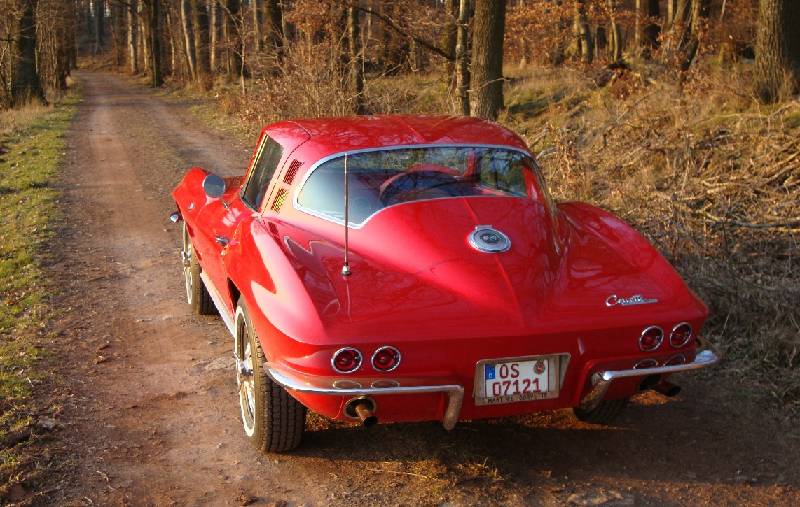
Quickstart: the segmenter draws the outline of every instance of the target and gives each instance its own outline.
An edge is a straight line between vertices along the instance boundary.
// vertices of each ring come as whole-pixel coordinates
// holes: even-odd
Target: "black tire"
[[[579,420],[589,423],[606,425],[611,423],[616,419],[626,406],[628,402],[628,398],[614,400],[603,400],[594,408],[590,410],[585,410],[578,407],[573,408],[573,412]]]
[[[186,225],[184,221],[183,230],[183,242],[182,257],[187,301],[191,308],[193,313],[201,315],[216,315],[217,311],[216,307],[200,275],[201,268],[196,258],[191,240],[188,233]]]
[[[283,387],[273,381],[266,373],[263,367],[265,356],[257,336],[253,329],[246,306],[241,298],[237,306],[235,325],[236,333],[236,354],[237,384],[239,388],[241,416],[246,436],[253,446],[261,452],[280,453],[292,450],[299,446],[305,429],[306,407],[293,398]]]

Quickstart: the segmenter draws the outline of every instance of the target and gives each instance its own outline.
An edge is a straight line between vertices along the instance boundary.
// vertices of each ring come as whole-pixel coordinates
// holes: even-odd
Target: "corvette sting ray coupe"
[[[285,452],[300,445],[308,409],[332,419],[364,424],[438,420],[449,430],[462,420],[503,417],[571,407],[579,420],[609,424],[636,392],[653,389],[671,397],[680,390],[667,379],[671,374],[715,364],[719,357],[699,333],[709,311],[657,250],[621,219],[586,203],[552,201],[533,155],[519,136],[493,123],[469,117],[397,116],[354,117],[284,121],[264,127],[245,176],[223,179],[200,168],[191,168],[171,194],[179,209],[169,218],[183,226],[182,260],[188,304],[196,314],[219,314],[232,335],[243,427],[247,438],[262,452]]]

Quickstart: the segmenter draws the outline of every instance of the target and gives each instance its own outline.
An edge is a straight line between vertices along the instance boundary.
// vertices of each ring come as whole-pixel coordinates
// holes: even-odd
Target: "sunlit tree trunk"
[[[261,51],[262,47],[262,33],[263,15],[262,0],[250,0],[253,18],[253,36],[254,50],[257,52]]]
[[[195,57],[194,36],[192,26],[192,6],[189,0],[179,0],[180,4],[180,11],[181,27],[184,40],[184,46],[187,65],[191,79],[196,79],[197,75],[195,65],[196,64]]]
[[[503,55],[503,40],[504,36],[506,0],[477,0],[475,6],[471,67],[472,93],[472,114],[485,119],[495,120],[503,106],[503,79],[502,75]]]
[[[362,51],[360,33],[359,12],[357,8],[353,7],[348,7],[348,28],[349,62],[352,85],[354,93],[354,112],[359,115],[365,114],[364,99],[364,80],[363,65],[364,61]]]
[[[574,31],[576,55],[583,63],[588,64],[592,63],[594,51],[592,35],[589,26],[586,10],[586,0],[574,0]]]
[[[468,26],[471,8],[469,0],[460,0],[459,5],[459,13],[457,31],[456,55],[457,59],[456,66],[456,82],[460,108],[460,113],[466,116],[470,115],[470,101],[469,92],[470,82],[469,49],[468,51],[469,37]]]
[[[127,39],[129,63],[129,69],[132,74],[139,74],[138,57],[138,43],[137,38],[138,34],[137,5],[137,0],[129,0],[127,8]]]
[[[459,0],[444,0],[445,25],[441,41],[441,45],[443,49],[452,59],[446,61],[445,68],[445,75],[448,80],[448,87],[452,93],[455,89],[456,85],[455,68],[456,50],[458,23],[458,14]]]
[[[218,0],[208,0],[209,20],[209,58],[210,70],[212,74],[217,71],[219,58],[219,43],[221,31],[220,26],[220,10]]]
[[[608,8],[610,19],[609,48],[610,52],[609,56],[612,64],[618,64],[622,62],[623,47],[622,46],[622,32],[616,17],[616,0],[608,0]]]

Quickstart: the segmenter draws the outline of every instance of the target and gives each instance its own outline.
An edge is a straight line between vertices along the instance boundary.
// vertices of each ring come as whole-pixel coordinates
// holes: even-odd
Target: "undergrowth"
[[[506,69],[506,106],[499,121],[521,135],[538,157],[553,194],[560,200],[584,200],[615,212],[647,236],[676,267],[711,309],[711,315],[704,332],[724,354],[724,364],[713,371],[768,393],[791,414],[800,411],[800,273],[798,256],[800,237],[800,102],[795,99],[771,106],[762,106],[749,94],[751,65],[744,63],[724,65],[708,60],[699,62],[687,75],[657,64],[638,61],[632,70],[541,68]],[[337,85],[335,68],[319,59],[313,66],[286,69],[268,82],[247,83],[245,95],[234,85],[212,91],[214,100],[194,108],[198,114],[218,125],[236,125],[240,138],[251,142],[264,123],[293,117],[330,116],[345,113],[348,98]],[[365,101],[372,113],[424,113],[455,114],[453,93],[440,73],[368,77]],[[313,80],[304,86],[309,71],[327,69]]]
[[[45,354],[40,345],[41,337],[46,334],[51,311],[49,304],[51,293],[40,260],[52,235],[50,224],[57,213],[57,191],[54,186],[54,180],[64,155],[66,146],[65,135],[75,110],[78,93],[73,91],[62,103],[54,107],[31,106],[18,110],[0,112],[0,500],[22,473],[27,459],[22,451],[29,440],[34,419],[32,397],[33,387],[41,381],[36,364]]]

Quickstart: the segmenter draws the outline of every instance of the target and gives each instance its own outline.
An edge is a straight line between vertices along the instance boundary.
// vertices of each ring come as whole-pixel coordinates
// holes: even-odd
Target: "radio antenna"
[[[344,159],[344,237],[344,261],[341,272],[342,276],[346,277],[351,275],[351,270],[349,264],[349,189],[348,166],[348,156],[345,152]]]

